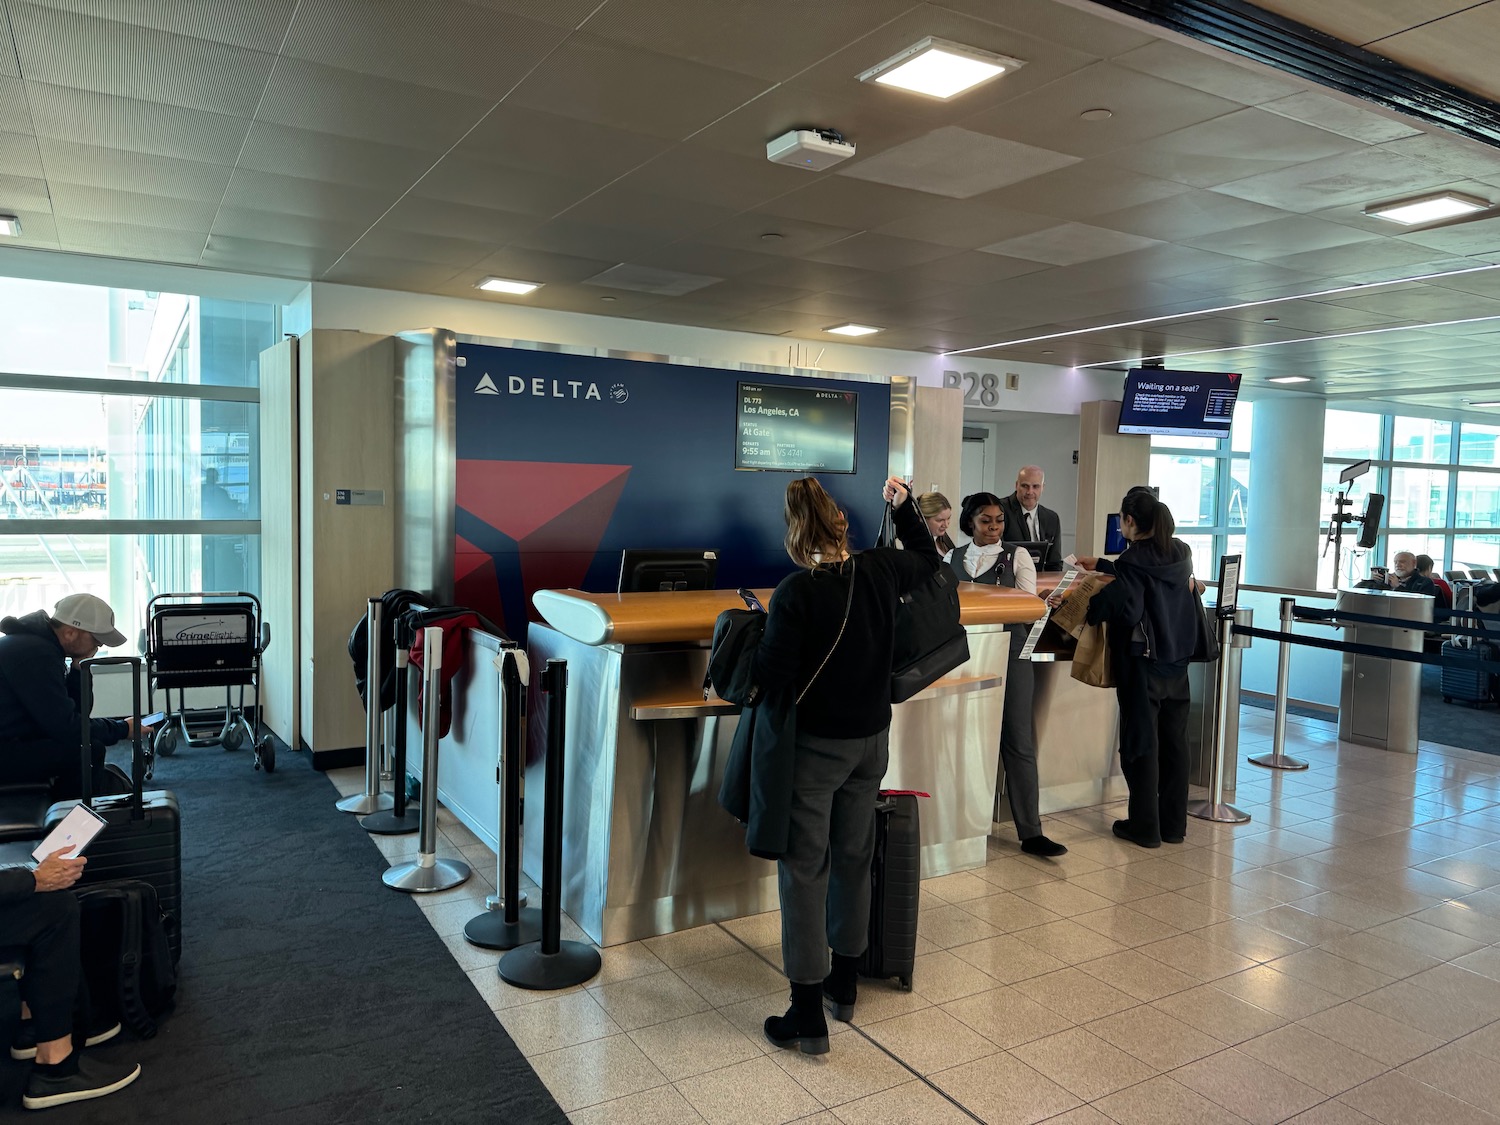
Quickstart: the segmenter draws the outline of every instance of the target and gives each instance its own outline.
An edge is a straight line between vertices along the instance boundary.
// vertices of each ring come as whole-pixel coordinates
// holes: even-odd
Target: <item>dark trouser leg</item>
[[[1121,768],[1129,790],[1128,818],[1132,836],[1154,840],[1161,834],[1159,803],[1159,768],[1157,738],[1158,701],[1152,697],[1149,676],[1142,674],[1118,685],[1117,692],[1121,715]]]
[[[1025,638],[1023,633],[1011,633],[1011,657],[1008,663],[1000,746],[1001,761],[1005,772],[1005,785],[1017,836],[1022,841],[1042,834],[1039,806],[1039,790],[1034,723],[1034,665],[1028,660],[1019,660],[1018,655]]]
[[[787,852],[778,863],[784,970],[793,983],[821,983],[829,971],[829,915],[834,914],[832,896],[838,894],[837,940],[852,941],[851,934],[868,928],[869,870],[873,848],[875,795],[885,766],[886,733],[868,739],[841,740],[798,734]],[[856,874],[862,857],[864,892],[860,891]],[[833,839],[836,803],[839,839]],[[864,949],[865,936],[860,933],[856,953]],[[862,825],[857,810],[862,802],[866,814]],[[837,883],[830,885],[835,862],[838,868]],[[863,902],[863,916],[854,917]]]
[[[8,907],[0,917],[0,946],[24,946],[27,952],[25,974],[21,982],[23,998],[30,1007],[38,1041],[43,1043],[69,1035],[74,1025],[74,1007],[80,984],[80,950],[79,909],[76,897],[70,890],[34,894]]]
[[[1189,762],[1187,739],[1187,727],[1189,708],[1189,689],[1187,673],[1165,678],[1149,677],[1153,682],[1152,694],[1158,699],[1157,732],[1159,767],[1158,789],[1161,833],[1167,837],[1178,838],[1186,835]]]
[[[830,827],[831,870],[827,901],[827,936],[833,950],[844,957],[856,957],[864,953],[868,943],[871,887],[871,869],[875,840],[875,809],[880,783],[888,765],[888,729],[868,739],[857,740],[865,745],[857,765],[844,785],[834,794]]]

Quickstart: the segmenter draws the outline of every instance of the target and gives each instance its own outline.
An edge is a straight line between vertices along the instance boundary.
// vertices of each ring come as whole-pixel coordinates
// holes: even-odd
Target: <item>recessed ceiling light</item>
[[[1437,221],[1488,209],[1491,205],[1488,200],[1455,192],[1446,191],[1368,207],[1364,208],[1364,214],[1404,225],[1413,225]]]
[[[1080,119],[1087,121],[1100,121],[1110,119],[1113,115],[1112,111],[1106,108],[1099,107],[1086,110],[1080,113]]]
[[[475,287],[485,291],[504,293],[514,295],[523,295],[528,294],[541,287],[542,283],[494,277],[486,277]]]
[[[1485,401],[1467,402],[1466,405],[1473,407],[1495,407],[1500,406],[1500,400],[1494,401]]]
[[[1274,317],[1267,317],[1262,319],[1264,323],[1279,323],[1280,318]]]
[[[21,233],[21,222],[17,216],[8,214],[0,214],[0,236],[19,237]]]
[[[783,235],[776,232],[767,232],[760,235],[760,240],[771,242],[778,241],[783,239]]]
[[[846,323],[824,329],[825,332],[853,337],[870,335],[880,332],[882,328],[854,323]]]
[[[1312,378],[1305,376],[1291,375],[1269,378],[1267,382],[1279,384],[1296,384],[1310,382]]]
[[[1024,64],[1019,60],[928,36],[911,47],[858,75],[859,81],[872,81],[939,99],[946,100]]]
[[[604,302],[613,302],[617,300],[617,298],[613,296],[603,296],[599,299]]]

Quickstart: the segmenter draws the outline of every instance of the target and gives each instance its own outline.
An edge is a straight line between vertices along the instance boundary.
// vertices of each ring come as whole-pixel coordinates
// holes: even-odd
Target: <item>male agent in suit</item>
[[[1004,498],[1001,504],[1005,517],[1004,542],[1046,542],[1048,546],[1037,566],[1038,571],[1062,571],[1064,567],[1059,546],[1060,540],[1060,518],[1056,512],[1040,505],[1045,475],[1040,466],[1028,465],[1019,469],[1014,493]]]

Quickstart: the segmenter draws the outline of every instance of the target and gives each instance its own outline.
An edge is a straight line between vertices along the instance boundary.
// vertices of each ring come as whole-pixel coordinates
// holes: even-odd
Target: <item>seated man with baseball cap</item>
[[[95,595],[79,593],[62,597],[51,614],[43,610],[0,620],[0,745],[0,784],[50,782],[53,800],[75,799],[82,796],[80,726],[75,685],[70,692],[68,660],[76,662],[94,656],[101,647],[118,647],[125,643],[110,606]],[[94,793],[120,792],[118,781],[104,766],[105,748],[131,735],[133,721],[97,718],[90,720]]]

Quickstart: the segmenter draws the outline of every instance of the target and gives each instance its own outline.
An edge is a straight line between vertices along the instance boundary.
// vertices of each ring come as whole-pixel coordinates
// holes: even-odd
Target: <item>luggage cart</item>
[[[251,593],[239,591],[162,594],[148,600],[144,649],[149,711],[154,711],[154,691],[165,691],[167,717],[152,736],[148,775],[157,755],[172,756],[180,746],[201,747],[218,744],[226,750],[239,750],[248,739],[255,751],[254,768],[269,773],[276,767],[273,739],[262,730],[260,689],[264,652],[270,641],[270,626],[262,620],[260,600]],[[226,691],[224,709],[189,710],[186,704],[186,689],[223,686]],[[245,716],[245,687],[254,688],[256,717],[253,725]],[[175,689],[179,705],[175,710],[171,703]]]

